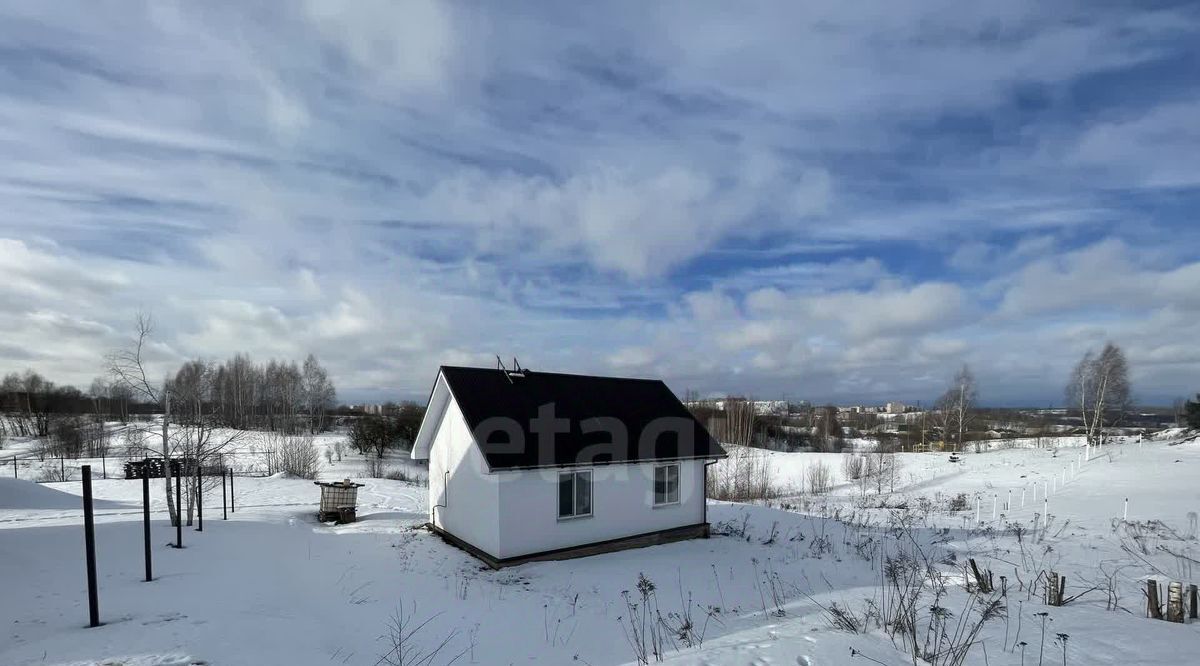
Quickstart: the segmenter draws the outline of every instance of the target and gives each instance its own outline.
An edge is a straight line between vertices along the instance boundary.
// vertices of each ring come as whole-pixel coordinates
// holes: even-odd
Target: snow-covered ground
[[[362,479],[354,456],[321,470],[324,478],[354,477],[367,484],[360,491],[359,523],[343,526],[320,525],[314,517],[318,490],[309,480],[237,477],[237,513],[221,521],[220,487],[206,495],[205,531],[185,530],[183,550],[167,547],[174,537],[156,492],[153,533],[156,580],[143,583],[140,482],[95,480],[101,627],[88,630],[79,482],[38,484],[0,479],[0,663],[223,664],[375,664],[393,648],[390,624],[403,615],[411,649],[428,652],[446,643],[431,665],[462,655],[456,663],[620,664],[635,661],[630,622],[645,610],[637,589],[639,574],[654,583],[651,605],[676,634],[689,615],[693,629],[664,639],[667,662],[683,664],[912,664],[868,615],[887,561],[916,544],[948,575],[949,589],[940,603],[958,617],[968,603],[961,566],[970,557],[1006,580],[1008,617],[987,622],[964,663],[1002,665],[1025,663],[1064,661],[1057,633],[1067,634],[1067,664],[1185,663],[1200,650],[1200,624],[1180,625],[1144,619],[1143,578],[1200,582],[1200,553],[1193,514],[1200,510],[1200,443],[1179,431],[1151,441],[1114,444],[1078,467],[1080,447],[998,449],[950,463],[946,454],[900,454],[895,493],[879,494],[843,479],[838,455],[767,453],[776,481],[799,488],[806,466],[824,458],[839,484],[826,496],[789,495],[760,506],[712,502],[709,514],[715,537],[562,562],[533,563],[496,572],[418,527],[426,516],[426,488],[401,481]],[[1115,574],[1118,611],[1106,610],[1108,593],[1094,590],[1064,607],[1047,607],[1026,589],[1043,568],[1067,575],[1068,597],[1104,582],[1101,570]],[[827,611],[835,604],[867,619],[865,634],[834,629]],[[1045,642],[1040,641],[1041,612],[1048,612]],[[1130,499],[1128,521],[1121,521],[1126,496]]]

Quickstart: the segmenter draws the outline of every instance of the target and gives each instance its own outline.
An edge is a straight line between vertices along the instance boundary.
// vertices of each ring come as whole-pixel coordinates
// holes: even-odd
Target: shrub
[[[805,476],[808,489],[811,494],[825,494],[832,488],[832,473],[828,464],[822,461],[818,461],[813,464],[808,466],[805,471]]]
[[[268,468],[273,472],[282,472],[295,477],[307,479],[315,479],[319,468],[319,454],[311,435],[299,436],[285,436],[277,435],[272,438],[272,446],[268,451]]]
[[[419,484],[423,483],[424,479],[418,473],[402,468],[395,468],[387,470],[384,477],[390,480],[400,481],[410,483]]]
[[[385,465],[383,459],[368,454],[365,459],[366,465],[366,476],[372,478],[383,478],[386,473]]]
[[[72,469],[61,466],[58,462],[42,466],[37,479],[38,482],[61,482],[70,481]]]
[[[749,501],[766,499],[779,495],[778,489],[773,482],[772,471],[768,462],[768,455],[760,449],[738,445],[729,445],[728,450],[728,457],[709,468],[706,491],[709,498],[730,501]]]
[[[845,452],[842,458],[842,470],[846,479],[851,480],[857,480],[863,477],[866,471],[866,457],[850,452]]]

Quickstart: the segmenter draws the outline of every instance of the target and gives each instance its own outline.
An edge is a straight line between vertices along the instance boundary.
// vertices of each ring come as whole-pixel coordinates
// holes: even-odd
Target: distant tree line
[[[0,379],[0,441],[10,436],[49,437],[52,433],[55,416],[93,417],[97,420],[108,418],[127,420],[131,414],[147,413],[155,410],[155,406],[134,401],[129,391],[112,391],[95,383],[86,393],[72,385],[57,385],[33,369],[28,369],[21,373],[11,372]]]
[[[847,437],[868,437],[879,441],[875,451],[947,449],[960,452],[969,444],[982,451],[984,442],[1007,430],[1014,436],[1043,437],[1062,434],[1083,435],[1089,448],[1103,443],[1110,429],[1135,421],[1129,367],[1123,349],[1110,342],[1098,351],[1087,351],[1071,371],[1064,394],[1066,410],[1053,420],[1042,410],[1013,410],[980,408],[978,384],[969,366],[963,363],[930,408],[897,415],[842,411],[833,406],[790,406],[786,414],[755,414],[752,401],[732,396],[719,401],[697,399],[690,391],[687,396],[689,409],[714,437],[727,444],[787,451],[801,449],[836,452],[847,448]],[[1179,422],[1200,428],[1200,394],[1195,402],[1179,401],[1175,409]]]
[[[190,423],[202,418],[210,420],[217,425],[241,430],[258,429],[294,434],[305,431],[313,433],[326,429],[329,424],[329,412],[334,406],[336,390],[326,371],[311,353],[303,362],[270,360],[265,363],[255,363],[248,355],[238,354],[221,363],[199,360],[186,361],[164,385],[165,392],[171,396],[171,420],[177,423]]]

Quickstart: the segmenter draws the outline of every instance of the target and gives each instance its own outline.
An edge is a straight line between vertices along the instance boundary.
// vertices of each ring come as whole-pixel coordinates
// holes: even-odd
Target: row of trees
[[[54,417],[58,415],[76,417],[91,415],[101,420],[115,411],[127,418],[131,411],[150,411],[154,406],[135,403],[127,390],[114,397],[105,389],[98,388],[96,382],[86,393],[71,385],[57,385],[31,368],[21,373],[9,373],[0,380],[0,442],[7,436],[48,437],[52,435]]]
[[[239,354],[221,363],[199,360],[186,361],[165,384],[164,390],[174,396],[174,418],[180,422],[202,418],[211,419],[215,424],[237,429],[259,429],[295,434],[305,430],[314,433],[327,427],[329,410],[334,406],[336,392],[327,372],[311,353],[301,366],[294,361],[277,361],[273,359],[265,363],[254,363],[247,355]],[[124,388],[129,384],[116,376],[115,385]]]

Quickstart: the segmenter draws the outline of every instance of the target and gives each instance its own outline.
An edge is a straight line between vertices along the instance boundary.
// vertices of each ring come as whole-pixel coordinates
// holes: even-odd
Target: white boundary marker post
[[[1011,501],[1012,497],[1012,490],[1008,489],[1007,493],[1007,497],[1006,501],[1005,506],[1006,511],[1012,511],[1012,505]]]
[[[976,523],[980,522],[980,516],[981,500],[979,496],[977,496],[976,507]]]
[[[1026,488],[1023,487],[1021,493],[1021,508],[1025,507]]]
[[[993,501],[992,522],[996,521],[997,517],[997,496],[994,492],[993,497]]]
[[[1123,521],[1128,521],[1128,508],[1129,502],[1128,498],[1125,498],[1124,503]]]

